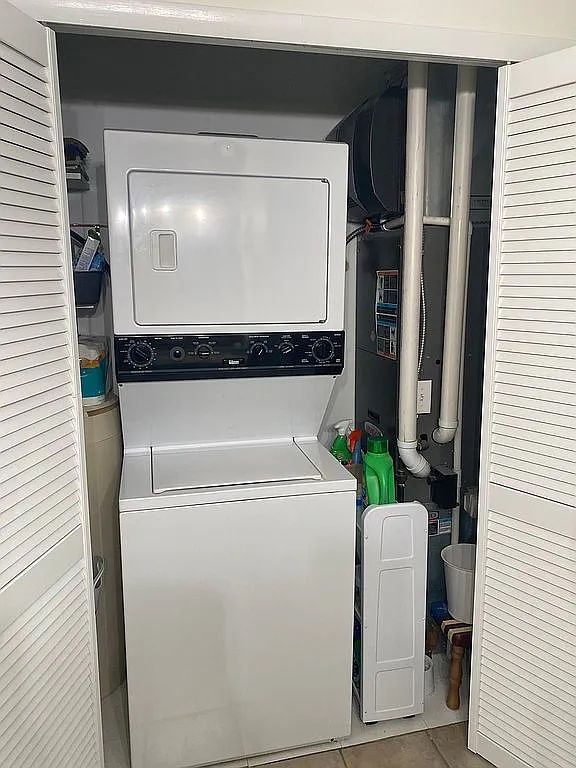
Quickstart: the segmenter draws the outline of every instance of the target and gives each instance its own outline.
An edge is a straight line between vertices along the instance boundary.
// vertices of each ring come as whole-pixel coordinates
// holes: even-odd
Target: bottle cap
[[[388,452],[388,440],[383,437],[369,437],[367,443],[367,449],[369,453],[383,454]]]

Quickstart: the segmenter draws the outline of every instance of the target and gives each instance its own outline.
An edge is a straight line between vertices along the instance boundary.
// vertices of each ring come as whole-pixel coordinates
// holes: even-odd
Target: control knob
[[[185,350],[179,346],[175,346],[170,351],[170,356],[172,360],[179,361],[185,358]]]
[[[250,348],[249,352],[252,357],[260,358],[264,356],[268,351],[266,344],[262,342],[256,342]]]
[[[333,342],[329,339],[324,337],[317,340],[312,347],[312,353],[317,362],[327,362],[333,357],[335,352]]]
[[[207,344],[200,344],[196,350],[196,354],[201,358],[207,358],[211,356],[212,352],[211,347]]]
[[[279,349],[280,355],[287,356],[294,352],[295,347],[291,342],[285,341],[280,344]]]
[[[144,368],[151,364],[154,358],[154,351],[151,345],[146,342],[136,342],[130,346],[127,352],[128,361],[134,366],[138,368]]]

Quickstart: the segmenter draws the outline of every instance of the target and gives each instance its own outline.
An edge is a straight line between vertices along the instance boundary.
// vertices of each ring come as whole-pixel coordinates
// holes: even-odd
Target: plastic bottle
[[[364,478],[362,458],[361,441],[361,430],[356,430],[360,433],[360,437],[356,441],[353,448],[351,462],[345,466],[350,473],[354,476],[357,482],[356,499],[356,506],[358,519],[361,519],[362,513],[365,507],[364,486]],[[349,443],[352,443],[353,432],[350,437]]]
[[[388,442],[386,438],[380,437],[368,438],[367,451],[364,457],[364,483],[367,501],[368,505],[373,505],[392,503],[396,502],[394,468],[392,458],[388,452]]]
[[[358,428],[354,428],[350,433],[348,439],[348,446],[353,456],[353,458],[357,448],[359,448],[362,436],[362,430]]]
[[[75,266],[75,270],[80,271],[89,271],[93,260],[100,245],[100,236],[97,230],[89,228],[86,240]]]
[[[332,444],[330,451],[342,464],[346,464],[350,462],[352,457],[348,444],[346,432],[350,424],[350,420],[346,419],[334,424],[337,434]]]

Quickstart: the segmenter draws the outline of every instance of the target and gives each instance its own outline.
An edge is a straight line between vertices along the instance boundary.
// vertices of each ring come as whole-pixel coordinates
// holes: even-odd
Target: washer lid
[[[281,442],[213,444],[202,446],[171,448],[152,447],[152,487],[154,494],[170,491],[232,486],[298,480],[321,480],[323,475],[293,440]]]

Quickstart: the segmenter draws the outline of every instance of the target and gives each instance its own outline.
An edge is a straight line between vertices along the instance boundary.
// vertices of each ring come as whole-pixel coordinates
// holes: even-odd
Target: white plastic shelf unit
[[[424,712],[424,675],[428,514],[425,508],[417,502],[367,507],[358,523],[358,556],[360,563],[356,573],[356,592],[354,638],[354,691],[358,699],[361,719],[366,723],[410,716]]]

